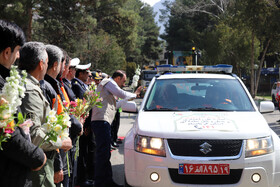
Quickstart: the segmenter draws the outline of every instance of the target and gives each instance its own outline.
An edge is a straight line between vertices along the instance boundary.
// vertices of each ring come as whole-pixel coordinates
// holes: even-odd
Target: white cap
[[[73,58],[72,60],[71,58],[70,65],[70,66],[75,67],[80,63],[80,59],[78,58]]]
[[[77,64],[76,69],[85,70],[89,70],[89,69],[91,65],[91,63],[84,65],[78,65]]]

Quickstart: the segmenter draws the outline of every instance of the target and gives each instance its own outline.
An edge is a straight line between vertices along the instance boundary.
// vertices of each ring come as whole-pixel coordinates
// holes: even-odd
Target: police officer
[[[76,73],[75,78],[72,79],[72,89],[75,94],[77,98],[83,99],[83,96],[85,92],[88,88],[88,85],[86,83],[89,77],[88,71],[89,72],[90,72],[89,69],[91,65],[90,62],[89,64],[83,65],[77,65],[76,68]]]
[[[89,127],[90,122],[89,118],[87,118],[84,124],[84,134],[80,137],[79,142],[79,156],[78,160],[77,177],[77,184],[83,186],[93,186],[94,180],[94,166],[95,144],[95,140],[93,134],[90,129],[90,125]],[[80,65],[80,64],[76,66],[76,77],[72,79],[72,89],[75,94],[77,98],[83,99],[84,95],[88,88],[87,82],[89,77],[89,69],[91,65],[90,63],[85,65]]]
[[[70,101],[74,101],[76,100],[76,96],[72,89],[72,84],[71,82],[74,77],[75,79],[76,67],[80,62],[81,61],[77,58],[70,59],[69,55],[68,57],[67,55],[65,67],[64,71],[62,75],[62,79],[64,86],[65,89],[67,93],[70,100]]]

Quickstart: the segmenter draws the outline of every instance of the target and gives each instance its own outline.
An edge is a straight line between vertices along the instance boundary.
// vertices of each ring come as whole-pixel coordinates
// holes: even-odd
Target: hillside
[[[160,28],[160,34],[164,33],[164,27],[163,23],[160,23],[159,20],[160,13],[161,15],[160,9],[165,9],[164,5],[161,4],[166,0],[162,0],[160,1],[153,6],[154,12],[156,13],[155,22],[157,23]],[[172,2],[175,0],[169,0]]]

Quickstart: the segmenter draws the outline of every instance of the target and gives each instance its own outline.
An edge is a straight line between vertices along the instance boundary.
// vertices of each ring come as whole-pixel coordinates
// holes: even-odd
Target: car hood
[[[201,139],[245,139],[261,137],[272,135],[270,129],[266,121],[262,115],[258,112],[150,112],[140,111],[137,117],[136,123],[139,123],[136,126],[136,133],[142,135],[154,137],[168,138]]]

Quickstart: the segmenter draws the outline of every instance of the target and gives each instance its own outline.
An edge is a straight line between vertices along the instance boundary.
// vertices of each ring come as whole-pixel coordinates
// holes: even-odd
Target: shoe
[[[111,145],[114,147],[119,147],[119,146],[116,142],[112,142]]]
[[[123,140],[121,139],[117,139],[116,143],[118,144],[122,144]]]
[[[112,146],[111,144],[111,151],[114,150],[118,149],[117,148]]]
[[[83,182],[80,186],[81,187],[94,187],[94,181],[92,180],[87,180]]]
[[[278,122],[280,122],[280,120],[275,121]]]

